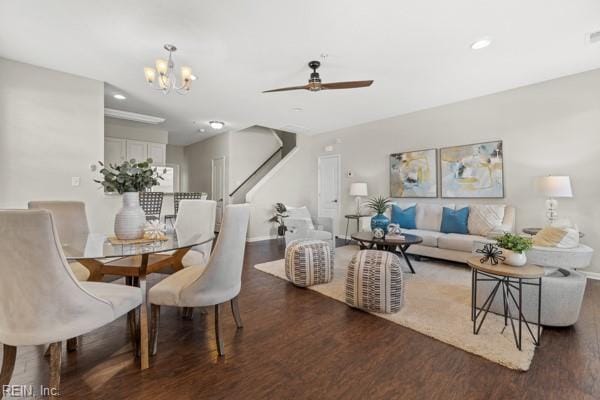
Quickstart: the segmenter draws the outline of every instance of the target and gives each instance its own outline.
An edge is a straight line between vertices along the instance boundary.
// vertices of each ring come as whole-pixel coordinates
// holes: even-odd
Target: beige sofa
[[[515,208],[511,206],[504,206],[504,217],[501,224],[486,236],[468,234],[444,233],[440,232],[442,213],[443,206],[453,209],[460,209],[470,205],[462,203],[443,203],[437,204],[399,201],[394,203],[404,209],[416,204],[416,229],[401,229],[404,233],[417,235],[423,238],[423,243],[410,246],[407,253],[414,255],[460,262],[465,262],[468,257],[472,255],[474,242],[483,242],[494,241],[490,239],[505,232],[514,232],[515,226]],[[364,221],[362,227],[370,230],[369,224]]]

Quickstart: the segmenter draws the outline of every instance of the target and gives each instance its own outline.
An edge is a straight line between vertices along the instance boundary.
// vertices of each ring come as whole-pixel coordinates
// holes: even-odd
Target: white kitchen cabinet
[[[166,145],[157,143],[148,143],[148,158],[151,158],[153,160],[153,164],[158,165],[164,165],[166,162]]]
[[[105,164],[120,164],[127,159],[126,140],[117,138],[106,137],[104,144],[104,160]]]
[[[128,160],[134,159],[138,162],[145,161],[148,157],[148,142],[144,142],[131,140],[126,140],[127,146],[127,156]]]
[[[134,159],[139,162],[151,158],[154,165],[162,165],[166,164],[166,144],[140,141],[117,138],[109,137],[105,137],[104,148],[104,158],[105,164],[120,164],[124,161]]]

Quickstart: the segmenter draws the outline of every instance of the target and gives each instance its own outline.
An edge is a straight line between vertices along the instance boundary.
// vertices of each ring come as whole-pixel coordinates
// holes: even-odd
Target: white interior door
[[[221,157],[212,160],[212,184],[211,190],[212,200],[217,201],[216,216],[216,223],[215,230],[219,232],[222,219],[224,203],[225,193],[224,177],[225,161],[225,157]]]
[[[318,211],[319,217],[332,217],[336,223],[339,212],[340,202],[340,185],[341,159],[340,155],[319,156],[318,163]]]

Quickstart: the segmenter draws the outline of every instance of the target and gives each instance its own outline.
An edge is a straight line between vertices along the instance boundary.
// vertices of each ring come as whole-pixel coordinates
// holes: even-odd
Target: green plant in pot
[[[382,196],[377,197],[373,197],[367,201],[366,206],[377,214],[371,218],[371,230],[378,228],[382,229],[386,233],[390,222],[389,218],[384,214],[391,206],[391,200]]]
[[[101,180],[94,179],[94,182],[100,183],[106,192],[115,192],[121,194],[123,203],[122,207],[116,215],[114,228],[115,234],[119,239],[138,239],[143,237],[146,220],[145,214],[139,203],[139,192],[150,190],[154,186],[159,185],[159,181],[164,179],[159,173],[157,168],[150,165],[154,162],[150,158],[145,161],[138,162],[134,159],[118,164],[112,164],[106,165],[100,161],[99,164],[102,167],[99,172],[102,176]],[[164,169],[163,174],[167,171]]]
[[[509,233],[507,233],[497,239],[497,244],[502,250],[502,254],[505,258],[504,263],[514,266],[522,266],[526,264],[527,260],[525,253],[528,250],[532,247],[532,239]]]
[[[284,236],[287,228],[283,219],[288,217],[287,210],[286,206],[282,203],[276,203],[274,207],[274,214],[269,220],[269,222],[278,224],[278,236]]]

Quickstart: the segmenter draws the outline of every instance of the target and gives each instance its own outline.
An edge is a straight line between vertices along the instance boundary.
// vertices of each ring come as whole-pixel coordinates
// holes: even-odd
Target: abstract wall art
[[[502,140],[489,142],[444,148],[440,150],[442,198],[504,198],[503,171],[503,149]]]
[[[429,149],[427,150],[415,151],[392,154],[390,156],[390,187],[391,197],[395,198],[412,197],[419,198],[428,197],[437,198],[437,153],[435,149]]]

